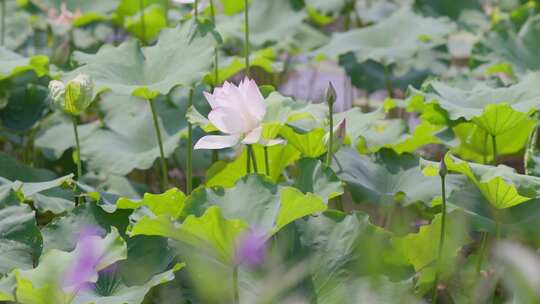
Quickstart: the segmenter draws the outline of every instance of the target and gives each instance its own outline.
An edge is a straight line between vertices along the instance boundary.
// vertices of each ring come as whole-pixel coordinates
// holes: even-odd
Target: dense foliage
[[[0,0],[0,302],[25,304],[312,303],[540,303],[540,204],[540,43],[540,3],[529,0]]]

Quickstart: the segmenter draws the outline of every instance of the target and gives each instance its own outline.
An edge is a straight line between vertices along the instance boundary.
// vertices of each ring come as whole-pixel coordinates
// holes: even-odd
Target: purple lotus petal
[[[245,265],[250,267],[254,267],[262,264],[266,257],[266,242],[268,239],[268,235],[265,231],[258,229],[252,229],[242,234],[239,238],[236,254],[236,263],[239,265]]]
[[[99,262],[103,252],[99,245],[99,241],[104,232],[100,227],[89,226],[82,229],[77,235],[76,240],[77,244],[74,253],[75,257],[65,272],[62,283],[62,287],[66,290],[76,291],[87,288],[90,286],[93,279],[97,275],[96,268]]]

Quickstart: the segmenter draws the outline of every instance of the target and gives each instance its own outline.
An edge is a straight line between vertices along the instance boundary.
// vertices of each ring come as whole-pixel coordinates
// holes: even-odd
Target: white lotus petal
[[[248,112],[249,112],[252,117],[261,122],[266,113],[266,107],[264,99],[255,81],[245,78],[243,82],[241,82],[239,86],[239,90],[242,94],[244,98],[244,103]]]
[[[262,132],[262,127],[257,127],[249,132],[242,141],[242,143],[247,144],[253,144],[258,143],[261,138]]]
[[[212,124],[224,133],[231,134],[239,134],[248,132],[250,129],[246,124],[245,118],[243,117],[241,113],[231,108],[215,108],[209,113],[208,118]]]
[[[232,147],[236,145],[239,141],[240,137],[237,135],[227,135],[223,136],[217,135],[209,135],[203,137],[195,144],[194,149],[220,149]]]

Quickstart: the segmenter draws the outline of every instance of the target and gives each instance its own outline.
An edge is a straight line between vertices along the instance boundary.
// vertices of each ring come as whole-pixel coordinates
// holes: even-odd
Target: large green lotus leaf
[[[435,178],[424,176],[419,165],[419,159],[411,154],[396,154],[393,150],[383,149],[371,156],[361,155],[351,148],[343,148],[335,154],[332,165],[332,169],[341,180],[346,183],[356,202],[366,202],[387,204],[398,202],[408,205],[418,202],[422,202],[429,205],[435,197],[440,196],[441,190],[440,181]],[[461,184],[460,180],[449,178],[447,184],[448,192]]]
[[[65,1],[61,0],[30,0],[31,3],[45,9],[54,9],[58,15],[61,10],[62,4],[65,4],[67,9],[73,12],[79,12],[81,15],[73,20],[73,25],[78,26],[83,26],[92,22],[105,20],[108,19],[108,14],[115,10],[119,2],[118,0],[97,0],[93,1],[77,0],[69,0]]]
[[[521,74],[527,71],[535,71],[540,69],[540,61],[537,55],[539,50],[538,43],[540,36],[540,16],[534,16],[525,23],[518,32],[512,31],[489,31],[480,42],[480,47],[475,49],[475,55],[480,59],[494,64],[505,63],[510,63],[515,70]]]
[[[41,253],[42,242],[42,238],[37,226],[35,217],[35,213],[28,205],[4,205],[3,202],[0,206],[0,273],[5,274],[16,268],[23,269],[31,269]]]
[[[16,50],[20,48],[31,36],[34,32],[32,27],[31,22],[32,15],[24,11],[18,10],[15,9],[16,1],[6,2],[6,8],[10,13],[5,16],[6,27],[5,38],[5,45],[8,49],[12,50]]]
[[[146,235],[161,236],[170,238],[187,244],[194,247],[215,253],[222,262],[230,264],[234,261],[235,243],[240,234],[248,228],[247,224],[240,220],[229,220],[224,218],[218,205],[208,208],[199,218],[194,215],[189,215],[180,225],[164,217],[157,217],[147,216],[143,217],[130,227],[129,236]]]
[[[126,239],[128,251],[127,254],[127,259],[119,262],[116,276],[122,280],[127,286],[140,285],[144,284],[156,274],[166,271],[176,264],[176,252],[170,247],[166,238],[153,236],[138,236]]]
[[[343,194],[344,192],[342,183],[331,169],[325,166],[320,160],[309,158],[303,158],[298,161],[298,174],[295,178],[294,186],[305,193],[313,193],[321,197],[324,201],[328,201]]]
[[[79,73],[85,73],[91,76],[96,86],[96,93],[108,90],[125,95],[133,95],[148,99],[152,99],[161,94],[168,94],[172,88],[181,85],[190,85],[199,79],[206,73],[213,60],[214,39],[211,35],[205,34],[197,27],[193,28],[191,24],[187,23],[178,27],[164,30],[160,36],[156,45],[148,47],[139,48],[138,42],[132,40],[125,42],[117,47],[107,45],[103,47],[95,54],[87,54],[79,52],[74,53],[74,59],[83,66],[68,74],[66,78],[70,79]]]
[[[371,59],[377,62],[387,65],[406,60],[410,60],[421,52],[435,47],[444,43],[444,37],[453,31],[454,27],[449,20],[442,18],[436,19],[417,15],[409,9],[401,9],[383,22],[378,23],[372,26],[348,31],[343,33],[334,33],[329,44],[316,51],[316,53],[325,55],[331,58],[336,58],[344,54],[351,52],[355,54],[359,62],[363,62]]]
[[[416,7],[420,9],[424,12],[430,15],[437,16],[447,16],[455,20],[459,18],[462,12],[468,10],[476,10],[481,11],[482,7],[480,1],[476,0],[416,0],[415,3]]]
[[[49,181],[39,182],[22,182],[17,180],[12,183],[11,187],[18,195],[21,202],[31,202],[34,208],[35,208],[41,213],[50,212],[54,214],[61,214],[72,210],[75,205],[73,192],[67,188],[74,183],[72,174]]]
[[[143,199],[138,201],[134,201],[126,198],[119,198],[116,203],[116,208],[119,209],[135,210],[142,207],[146,208],[156,216],[167,216],[173,219],[178,219],[182,214],[184,210],[186,197],[184,193],[178,189],[174,188],[160,194],[155,194],[145,193]]]
[[[48,170],[44,169],[32,168],[25,165],[18,161],[14,158],[6,153],[0,152],[0,168],[3,168],[0,172],[0,176],[10,181],[19,180],[27,182],[40,182],[52,180],[57,177],[54,173]]]
[[[266,98],[267,112],[262,122],[267,125],[277,125],[281,126],[285,124],[289,124],[294,125],[295,129],[305,132],[307,132],[318,127],[322,127],[328,115],[328,109],[326,105],[322,104],[314,104],[296,100],[282,95],[278,92],[273,92]],[[265,130],[262,132],[273,131],[277,130]],[[272,136],[267,136],[268,138],[272,138]],[[270,134],[262,134],[266,136]]]
[[[128,285],[124,282],[116,282],[114,288],[110,288],[111,280],[114,282],[115,278],[106,278],[97,281],[96,288],[89,290],[85,290],[77,294],[72,303],[77,304],[85,304],[89,303],[102,304],[115,304],[119,303],[126,304],[141,304],[147,295],[153,287],[175,280],[175,273],[183,268],[185,264],[176,264],[173,268],[164,272],[157,274],[150,278],[147,282],[135,285]],[[104,294],[103,290],[108,290]]]
[[[540,178],[538,177],[517,174],[513,168],[502,165],[496,167],[465,162],[449,154],[444,158],[449,171],[456,172],[467,176],[472,183],[477,187],[489,203],[494,207],[498,209],[508,208],[525,202],[540,196]]]
[[[4,178],[4,184],[9,184],[9,188],[18,193],[17,197],[22,202],[27,201],[31,201],[36,209],[42,214],[49,211],[55,214],[59,214],[72,209],[74,205],[74,196],[71,190],[65,189],[61,186],[71,183],[72,176],[67,176],[59,178],[52,172],[44,169],[37,169],[29,167],[19,162],[6,154],[0,154],[0,166],[2,170],[0,173],[0,177]]]
[[[76,144],[72,120],[62,113],[57,112],[41,121],[41,127],[35,141],[35,146],[41,150],[45,157],[52,160],[58,160],[69,148],[74,148]],[[100,127],[100,121],[95,121],[86,124],[78,125],[79,138],[82,142],[84,140]]]
[[[295,222],[303,249],[313,260],[309,270],[314,286],[314,291],[322,303],[352,303],[343,297],[341,286],[359,275],[378,275],[383,274],[395,279],[399,278],[403,275],[407,275],[410,269],[404,256],[397,256],[391,242],[392,234],[371,224],[367,215],[360,212],[355,212],[351,214],[346,214],[333,211],[328,211],[318,216]]]
[[[81,145],[82,158],[89,167],[103,173],[119,175],[126,175],[135,169],[148,170],[160,155],[150,106],[147,102],[136,97],[122,96],[112,94],[106,96],[101,103],[101,107],[106,114],[104,121],[107,128],[98,129],[82,140]],[[155,105],[164,146],[165,157],[170,156],[179,145],[182,133],[186,127],[185,112],[163,98],[152,101]]]
[[[337,113],[334,118],[336,124],[342,121],[342,120],[346,120],[346,133],[351,139],[353,145],[356,146],[361,137],[378,121],[384,119],[385,115],[383,109],[379,108],[378,110],[368,113],[364,113],[358,108],[356,107],[352,109],[345,112]]]
[[[50,250],[41,257],[37,267],[29,270],[15,270],[17,285],[16,293],[18,302],[25,304],[34,304],[63,303],[74,296],[70,293],[64,292],[60,287],[63,274],[67,271],[70,266],[78,256],[73,252],[68,252],[57,250]],[[118,233],[117,229],[113,229],[108,235],[99,240],[100,245],[105,249],[95,269],[99,271],[104,269],[118,261],[126,258],[127,248],[125,243]]]
[[[0,301],[15,301],[14,294],[14,292],[16,287],[16,283],[15,276],[12,274],[8,274],[10,275],[5,276],[0,279]]]
[[[273,1],[253,1],[249,8],[249,14],[250,22],[249,26],[250,36],[250,43],[257,45],[261,45],[271,42],[281,42],[288,39],[298,33],[303,28],[303,20],[306,16],[304,11],[294,11],[289,0],[275,0]],[[243,39],[244,33],[244,18],[243,14],[237,14],[236,16],[223,18],[218,18],[217,25],[219,32],[227,38],[232,37]]]
[[[49,60],[47,56],[39,55],[28,58],[20,55],[7,49],[3,47],[0,47],[0,80],[2,80],[13,77],[13,76],[23,72],[30,71],[34,72],[40,77],[48,74],[49,70]]]
[[[385,66],[378,62],[372,60],[368,60],[363,62],[359,62],[354,53],[347,53],[339,57],[339,63],[345,70],[351,79],[351,82],[355,87],[366,90],[369,92],[374,92],[379,90],[386,89],[386,83],[385,78],[388,77],[393,88],[405,91],[410,85],[417,87],[421,86],[424,80],[432,73],[427,69],[418,70],[418,68],[408,71],[404,74],[398,76],[395,72],[390,75],[385,77]]]
[[[302,156],[307,157],[316,158],[326,153],[326,148],[324,142],[324,137],[327,132],[321,128],[317,128],[312,130],[307,133],[303,134],[298,133],[291,127],[286,126],[281,129],[279,134],[291,145],[295,147],[299,152],[300,150]]]
[[[327,208],[322,199],[312,193],[304,194],[293,187],[280,187],[270,182],[258,175],[248,175],[238,181],[233,188],[225,189],[217,187],[211,188],[200,188],[194,191],[188,201],[188,207],[192,213],[199,215],[211,206],[216,205],[220,207],[226,219],[241,219],[252,227],[256,227],[270,233],[276,233],[286,224],[304,216],[323,211]]]
[[[540,214],[538,211],[538,205],[540,201],[538,199],[534,199],[515,206],[504,209],[497,209],[490,204],[480,190],[473,184],[467,184],[458,191],[454,191],[448,196],[447,201],[449,211],[458,209],[461,210],[470,221],[471,227],[474,231],[485,231],[493,234],[497,233],[497,223],[499,223],[502,232],[505,233],[521,234],[526,235],[531,233],[534,234],[534,228],[538,225],[540,218]]]
[[[27,84],[23,86],[18,86],[10,89],[9,92],[8,102],[5,108],[0,110],[0,121],[2,126],[7,129],[22,132],[26,132],[32,129],[44,116],[48,109],[47,101],[48,91],[46,87],[39,85],[31,84]]]
[[[442,217],[439,213],[429,225],[421,226],[418,233],[414,233],[401,237],[394,237],[393,242],[397,250],[403,253],[414,267],[416,271],[420,273],[420,277],[417,283],[417,287],[420,293],[427,291],[431,286],[434,279],[437,266],[437,261],[441,228],[441,221]],[[455,272],[458,255],[462,247],[471,241],[468,233],[467,224],[467,220],[462,212],[457,211],[447,214],[445,236],[445,245],[442,252],[441,265],[441,273],[442,277],[446,277]]]
[[[238,56],[232,56],[230,57],[220,58],[219,63],[219,68],[218,70],[219,78],[217,83],[220,84],[237,74],[245,69],[245,58]],[[257,67],[269,73],[273,73],[276,72],[276,55],[274,49],[270,48],[265,48],[250,55],[250,68]],[[212,69],[205,77],[205,81],[210,84],[214,85],[216,84],[215,77],[215,71]]]
[[[144,11],[142,13],[142,19],[140,11],[130,16],[124,16],[121,11],[117,16],[121,17],[117,20],[121,20],[121,25],[130,33],[141,40],[147,42],[152,41],[159,35],[161,30],[167,27],[167,7],[162,4],[155,3],[151,3],[144,7]],[[132,1],[123,1],[135,7],[139,7],[139,4]],[[162,1],[146,1],[146,3],[151,2],[164,2]],[[142,24],[144,19],[144,25]]]
[[[435,81],[428,83],[426,92],[415,91],[419,94],[424,96],[428,103],[436,103],[447,112],[450,120],[458,120],[462,118],[468,121],[472,121],[485,130],[491,135],[498,136],[518,126],[523,120],[527,120],[530,113],[539,108],[540,104],[540,90],[536,84],[540,79],[540,73],[531,73],[526,76],[517,84],[507,87],[495,88],[491,87],[484,83],[480,83],[469,89],[463,89],[456,87],[452,87],[441,82]]]
[[[489,135],[487,139],[487,144],[485,143],[487,132],[474,123],[466,122],[458,124],[452,128],[453,136],[450,140],[441,138],[441,140],[451,147],[451,152],[462,158],[478,163],[484,163],[484,154],[487,162],[493,162],[493,150],[492,139]],[[530,119],[525,119],[510,131],[496,137],[497,155],[511,155],[516,154],[523,150],[527,142],[528,137],[534,125],[534,121]],[[458,141],[454,142],[456,138]]]
[[[240,155],[231,162],[224,162],[222,161],[214,163],[207,172],[207,179],[206,186],[209,187],[219,186],[229,188],[234,186],[238,180],[247,174],[246,161],[247,163],[247,151],[245,148]],[[268,148],[268,159],[270,176],[268,176],[272,181],[277,182],[282,175],[284,169],[295,162],[300,156],[300,152],[291,145],[275,145]],[[254,151],[256,158],[259,174],[265,174],[265,170],[266,166],[263,147],[258,146],[254,146]]]
[[[65,216],[55,219],[40,230],[43,236],[43,251],[47,252],[53,249],[65,251],[70,251],[75,249],[77,233],[82,230],[88,227],[100,227],[110,232],[113,228],[123,234],[129,223],[127,219],[132,210],[119,210],[111,214],[104,211],[101,207],[94,203],[85,203],[78,206]]]

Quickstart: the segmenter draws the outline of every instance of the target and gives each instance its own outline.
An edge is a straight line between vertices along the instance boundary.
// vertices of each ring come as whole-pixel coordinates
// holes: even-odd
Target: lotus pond
[[[61,304],[316,303],[320,304],[393,303],[540,303],[540,2],[528,0],[0,0],[0,303]]]

